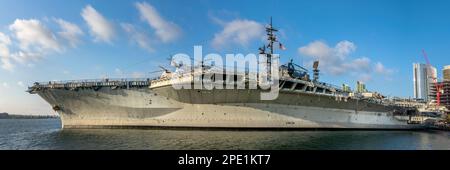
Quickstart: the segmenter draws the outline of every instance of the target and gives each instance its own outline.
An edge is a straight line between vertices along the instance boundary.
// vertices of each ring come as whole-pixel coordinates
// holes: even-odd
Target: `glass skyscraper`
[[[435,67],[424,64],[418,63],[414,63],[413,66],[413,73],[414,93],[414,98],[418,99],[422,99],[426,101],[429,101],[430,90],[430,86],[434,85],[434,80],[432,80],[437,78],[437,70]]]

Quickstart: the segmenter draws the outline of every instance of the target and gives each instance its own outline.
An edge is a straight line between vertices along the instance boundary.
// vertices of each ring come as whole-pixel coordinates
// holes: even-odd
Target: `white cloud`
[[[20,48],[25,51],[36,51],[41,52],[49,50],[60,51],[61,47],[58,42],[56,37],[53,33],[38,20],[32,19],[27,20],[23,19],[16,19],[14,23],[9,26],[9,28],[13,33],[15,37],[19,42]]]
[[[336,55],[342,58],[344,58],[356,50],[356,46],[352,42],[345,40],[340,42],[335,46],[335,49]]]
[[[351,71],[359,71],[370,72],[371,65],[370,67],[371,60],[369,58],[365,57],[360,57],[362,58],[357,58],[352,60],[349,62],[347,62],[343,63],[344,68],[345,68]]]
[[[333,55],[333,49],[328,46],[328,45],[321,41],[315,41],[311,43],[310,42],[307,46],[301,47],[299,49],[299,53],[304,55],[307,56],[314,56],[320,58],[324,58]]]
[[[223,9],[221,10],[214,11],[212,10],[208,11],[207,17],[208,15],[208,17],[212,22],[221,26],[224,26],[227,22],[225,21],[229,20],[233,20],[235,18],[239,18],[239,14],[238,12],[230,11]]]
[[[136,7],[140,13],[141,17],[141,19],[145,21],[154,29],[155,29],[156,35],[161,41],[165,43],[174,41],[175,40],[181,35],[181,29],[174,23],[163,19],[155,8],[149,4],[145,2],[139,3],[139,2],[135,4]]]
[[[106,42],[111,43],[112,40],[115,34],[115,31],[113,26],[107,19],[94,9],[91,5],[87,5],[86,7],[82,9],[81,15],[85,21],[88,25],[89,26],[91,35],[95,37],[94,41],[98,41],[96,42],[102,41]]]
[[[154,51],[152,47],[151,49],[150,40],[146,34],[142,31],[141,30],[137,30],[137,28],[131,24],[126,23],[122,23],[121,26],[129,36],[132,41],[136,42],[139,46],[140,47],[150,52]]]
[[[9,46],[11,43],[11,41],[8,35],[3,34],[5,33],[0,32],[0,55],[1,67],[6,70],[11,71],[13,70],[13,66],[9,58],[10,54],[9,50]]]
[[[358,77],[357,77],[359,81],[366,82],[370,81],[371,79],[372,81],[372,76],[370,74],[366,73],[361,73],[363,74],[358,75]]]
[[[9,47],[5,44],[1,44],[0,42],[0,58],[5,58],[9,57],[10,53],[9,55]]]
[[[74,47],[79,43],[79,36],[84,34],[83,33],[80,28],[74,24],[61,19],[53,19],[60,27],[61,31],[56,34],[50,29],[45,26],[43,22],[35,19],[16,19],[13,23],[9,25],[9,29],[11,32],[11,37],[0,32],[0,63],[1,68],[12,72],[17,64],[21,64],[30,67],[34,66],[33,62],[40,60],[47,55],[55,52],[60,53],[65,51],[65,45],[62,40],[66,40],[68,41],[67,45]],[[10,51],[10,49],[14,49],[14,51]]]
[[[4,82],[3,81],[2,85],[4,88],[8,88],[9,87],[8,83]]]
[[[4,34],[5,33],[0,32],[0,43],[3,44],[8,44],[8,46],[11,42],[11,41],[8,35]]]
[[[80,42],[80,35],[81,37],[84,33],[76,24],[66,21],[62,19],[54,19],[54,20],[60,27],[61,31],[57,33],[59,34],[58,35],[68,41],[68,42],[72,47],[76,47]]]
[[[381,62],[376,62],[378,63],[375,63],[374,71],[377,73],[381,74],[388,75],[393,73],[393,70],[391,69],[386,68]]]
[[[16,19],[13,24],[9,25],[9,28],[13,34],[13,38],[17,41],[18,47],[17,51],[13,52],[9,52],[8,50],[1,49],[2,44],[0,47],[1,51],[4,51],[1,59],[2,63],[2,68],[9,71],[13,71],[15,67],[15,63],[26,64],[30,61],[36,61],[42,58],[47,54],[53,52],[62,52],[63,46],[59,43],[58,39],[52,31],[46,27],[43,23],[38,20],[34,19]],[[13,44],[11,40],[7,40],[8,44]]]
[[[215,15],[212,14],[212,12],[209,12],[208,15],[209,18],[212,22],[222,26],[223,26],[227,23],[222,19],[220,18],[215,16]]]
[[[6,70],[11,71],[15,68],[15,64],[18,63],[26,65],[30,65],[29,61],[30,62],[34,62],[42,59],[44,55],[53,52],[63,52],[63,47],[58,40],[58,37],[40,21],[35,19],[16,19],[13,24],[9,25],[9,29],[11,30],[13,37],[18,43],[14,43],[8,38],[5,40],[7,41],[1,40],[3,42],[8,42],[5,44],[17,44],[18,46],[17,51],[11,52],[7,49],[3,48],[5,43],[0,43],[0,50],[2,54],[1,63],[2,61],[2,68]],[[0,38],[1,39],[6,39],[4,38]]]
[[[356,71],[366,70],[370,70],[370,60],[367,58],[359,58],[352,60],[346,58],[352,53],[352,52],[356,50],[356,46],[352,42],[346,41],[342,41],[338,43],[333,47],[328,46],[325,42],[321,41],[315,41],[308,44],[307,46],[301,47],[298,50],[300,54],[309,57],[314,60],[320,60],[320,65],[323,71],[330,74],[335,75],[341,75],[347,72]]]
[[[6,70],[9,71],[13,71],[14,69],[14,65],[12,64],[10,59],[6,57],[1,57],[1,59],[0,59],[2,64],[1,67]]]
[[[18,81],[17,84],[18,86],[23,87],[25,86],[23,82],[22,81]]]
[[[35,62],[43,58],[44,58],[44,54],[36,52],[19,51],[10,55],[10,58],[17,62],[21,64],[27,64],[29,62]]]
[[[252,40],[259,39],[264,35],[264,25],[261,24],[255,21],[250,20],[246,20],[236,19],[225,24],[223,30],[220,32],[215,34],[213,39],[212,42],[212,46],[215,48],[219,48],[222,46],[230,44],[237,44],[243,46],[247,46]]]
[[[390,72],[379,62],[375,64],[374,69],[371,60],[367,57],[351,58],[350,56],[357,48],[355,44],[349,41],[344,40],[338,43],[333,47],[328,46],[325,42],[321,41],[316,41],[312,42],[305,46],[299,48],[298,53],[309,58],[311,60],[308,65],[312,65],[312,60],[319,60],[321,70],[325,73],[333,75],[340,75],[349,74],[355,76],[362,81],[367,81],[371,80],[371,74],[373,70],[378,73],[382,72],[385,73]]]

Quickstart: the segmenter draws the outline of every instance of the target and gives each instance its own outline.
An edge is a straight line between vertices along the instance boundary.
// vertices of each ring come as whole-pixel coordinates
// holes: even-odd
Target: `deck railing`
[[[130,87],[137,86],[149,86],[152,79],[148,78],[110,78],[106,79],[93,79],[73,80],[55,81],[41,82],[37,82],[31,87],[29,88],[68,88],[87,87],[91,87],[112,86],[132,86]]]

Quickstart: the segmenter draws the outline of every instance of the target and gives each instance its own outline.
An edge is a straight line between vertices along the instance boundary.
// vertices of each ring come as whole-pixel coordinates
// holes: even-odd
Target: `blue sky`
[[[0,7],[0,86],[0,111],[21,114],[43,114],[52,113],[50,106],[37,96],[25,93],[27,86],[37,81],[85,79],[108,77],[146,77],[148,72],[157,70],[157,65],[168,65],[167,59],[171,54],[182,53],[192,54],[194,45],[202,45],[204,54],[211,52],[222,54],[231,53],[255,53],[258,46],[263,43],[260,36],[262,27],[273,17],[275,27],[280,29],[279,38],[288,49],[280,52],[282,63],[291,59],[306,66],[314,59],[320,59],[322,72],[321,80],[338,85],[346,83],[353,87],[357,80],[365,81],[369,90],[379,91],[387,95],[407,97],[412,96],[412,62],[425,62],[421,53],[422,48],[426,50],[432,64],[438,68],[440,77],[442,66],[450,64],[450,20],[449,1],[403,0],[319,0],[312,1],[238,0],[219,1],[215,0],[159,0],[137,1],[113,0],[109,1],[11,0],[0,0]]]

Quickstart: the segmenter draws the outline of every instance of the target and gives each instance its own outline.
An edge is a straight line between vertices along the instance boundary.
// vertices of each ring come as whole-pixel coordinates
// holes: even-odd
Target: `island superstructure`
[[[423,128],[422,121],[418,121],[417,108],[395,104],[379,95],[373,97],[369,97],[356,93],[351,94],[347,91],[335,86],[319,81],[319,61],[314,62],[312,79],[308,70],[296,64],[292,61],[279,67],[279,96],[273,100],[260,100],[260,93],[266,91],[260,88],[254,89],[175,89],[173,85],[173,73],[166,69],[158,79],[120,79],[80,80],[72,81],[36,83],[28,89],[28,93],[37,94],[50,104],[53,109],[60,115],[63,128],[105,128],[160,127],[205,128],[253,128],[257,129],[274,128],[353,129],[416,129]],[[223,79],[225,84],[229,78],[249,84],[246,76],[252,73],[236,74],[228,72],[217,72],[211,67],[200,64],[200,69],[193,69],[177,77],[177,81],[194,84],[197,80],[195,75],[213,75],[215,79]],[[277,30],[270,23],[266,29],[268,37],[268,44],[259,49],[259,53],[269,56],[267,62],[270,66],[274,50],[274,43],[278,43],[274,34]]]

